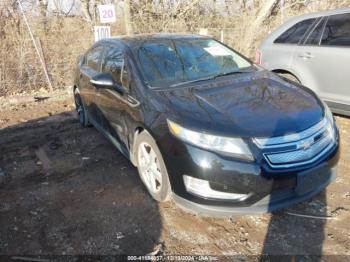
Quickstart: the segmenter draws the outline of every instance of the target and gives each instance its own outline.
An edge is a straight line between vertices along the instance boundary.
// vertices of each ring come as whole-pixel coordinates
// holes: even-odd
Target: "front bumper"
[[[295,204],[299,203],[308,199],[324,190],[324,188],[336,178],[336,168],[331,169],[329,174],[329,178],[322,183],[317,185],[312,191],[307,192],[303,194],[297,194],[292,190],[284,192],[275,192],[268,195],[263,198],[250,206],[240,206],[232,207],[211,205],[199,204],[195,202],[190,201],[175,194],[173,196],[174,200],[180,207],[189,212],[197,214],[217,217],[226,216],[230,216],[238,214],[259,214],[264,213],[271,212],[277,209],[286,207]]]
[[[182,142],[169,134],[162,139],[159,143],[168,172],[175,201],[182,207],[193,212],[215,216],[223,216],[246,213],[259,213],[270,212],[278,208],[282,208],[305,200],[322,191],[336,176],[336,166],[339,159],[339,141],[318,161],[296,169],[286,169],[280,170],[270,168],[264,161],[245,162],[232,159]],[[238,194],[246,194],[250,196],[243,200],[212,199],[191,194],[186,189],[183,178],[185,175],[209,181],[211,188],[222,192]],[[167,145],[165,149],[161,147]]]

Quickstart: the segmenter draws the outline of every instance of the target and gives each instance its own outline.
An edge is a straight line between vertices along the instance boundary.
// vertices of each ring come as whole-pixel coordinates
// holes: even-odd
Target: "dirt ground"
[[[10,101],[5,99],[0,100],[0,168],[11,177],[11,181],[0,187],[0,255],[112,255],[116,254],[211,255],[257,255],[261,254],[278,255],[350,255],[350,118],[336,117],[341,134],[341,158],[338,168],[338,177],[324,192],[310,200],[272,214],[226,218],[209,218],[196,216],[185,212],[176,206],[173,202],[162,204],[155,203],[146,192],[138,176],[137,171],[106,139],[93,128],[82,128],[76,119],[71,98],[66,93],[51,99],[35,102]],[[331,257],[346,261],[346,257]]]

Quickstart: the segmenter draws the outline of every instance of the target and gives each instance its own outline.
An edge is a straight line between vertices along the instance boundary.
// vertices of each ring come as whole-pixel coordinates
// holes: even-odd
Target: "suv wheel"
[[[169,200],[171,195],[171,188],[168,175],[164,161],[156,143],[152,137],[148,133],[144,131],[137,136],[135,143],[137,166],[140,177],[146,187],[148,191],[154,199],[160,202],[164,202]]]

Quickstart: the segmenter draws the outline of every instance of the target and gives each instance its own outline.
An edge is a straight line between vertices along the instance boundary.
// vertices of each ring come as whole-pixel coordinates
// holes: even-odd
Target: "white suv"
[[[301,83],[314,91],[331,107],[334,112],[342,114],[350,115],[350,8],[341,9],[305,15],[293,18],[289,20],[269,35],[262,43],[257,51],[256,62],[271,71],[282,74],[288,78]]]

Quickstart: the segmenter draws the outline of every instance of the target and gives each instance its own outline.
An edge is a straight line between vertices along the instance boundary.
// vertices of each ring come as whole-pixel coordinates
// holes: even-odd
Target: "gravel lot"
[[[350,119],[337,116],[336,120],[341,131],[341,158],[338,168],[338,178],[325,191],[308,201],[272,214],[226,218],[209,218],[196,216],[183,211],[172,202],[159,205],[150,198],[140,180],[136,169],[100,134],[93,128],[81,128],[75,117],[71,100],[67,95],[37,102],[18,102],[13,104],[3,102],[0,106],[0,168],[11,177],[11,181],[0,187],[0,255],[75,255],[86,254],[103,255],[126,254],[157,254],[238,255],[281,254],[304,255],[350,255]],[[347,257],[336,257],[345,261]]]

